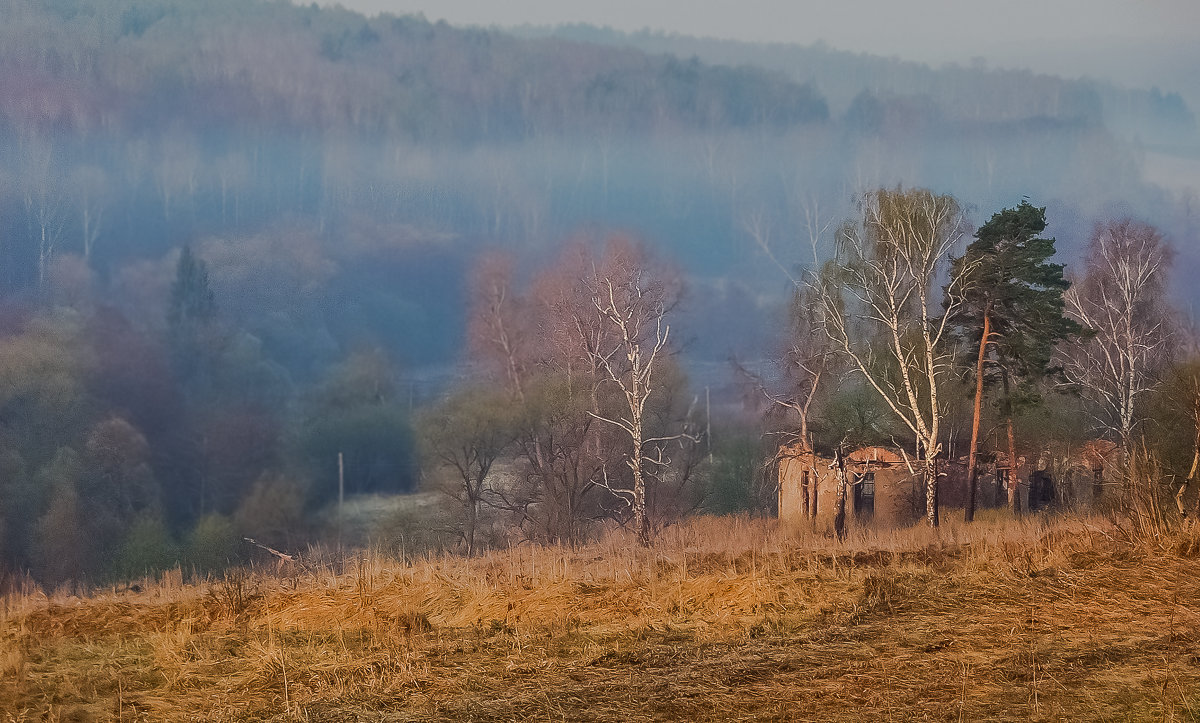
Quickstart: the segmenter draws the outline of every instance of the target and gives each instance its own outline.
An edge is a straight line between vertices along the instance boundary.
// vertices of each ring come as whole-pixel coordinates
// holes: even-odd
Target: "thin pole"
[[[344,458],[343,453],[338,451],[338,501],[337,516],[338,546],[340,550],[341,543],[343,520],[344,482]]]
[[[710,394],[710,390],[709,386],[706,386],[706,439],[709,461],[711,465],[713,459],[711,439],[711,417]]]

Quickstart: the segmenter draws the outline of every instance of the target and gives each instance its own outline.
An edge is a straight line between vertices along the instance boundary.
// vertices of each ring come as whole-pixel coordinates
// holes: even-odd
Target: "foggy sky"
[[[443,19],[455,25],[551,25],[581,22],[628,31],[647,29],[690,35],[760,42],[812,43],[821,40],[834,47],[937,64],[983,58],[992,64],[1071,76],[1094,75],[1134,85],[1154,84],[1196,95],[1192,77],[1200,61],[1200,3],[1195,0],[859,0],[711,0],[700,5],[693,0],[447,0],[321,0],[364,13],[423,14],[431,20]]]

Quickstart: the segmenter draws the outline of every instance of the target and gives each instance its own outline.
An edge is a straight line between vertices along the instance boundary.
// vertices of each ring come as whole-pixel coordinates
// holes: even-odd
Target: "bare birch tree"
[[[819,301],[822,293],[820,287],[827,279],[812,272],[797,272],[790,269],[780,260],[772,246],[772,224],[763,206],[743,216],[743,228],[756,245],[793,285],[794,293],[789,311],[790,332],[784,349],[776,361],[784,381],[784,389],[774,390],[760,377],[735,360],[736,370],[774,407],[796,415],[799,440],[807,447],[811,447],[809,428],[812,407],[831,363],[832,351],[828,335],[824,329]],[[820,219],[815,194],[805,208],[805,226],[812,255],[812,269],[819,267],[818,242],[832,223]]]
[[[105,213],[111,201],[111,185],[107,174],[100,166],[86,165],[74,169],[70,175],[69,184],[75,204],[78,209],[83,257],[85,261],[90,264],[95,245],[101,234],[103,226]]]
[[[53,142],[35,135],[21,142],[22,179],[23,189],[22,199],[30,236],[37,246],[37,284],[39,293],[45,295],[49,281],[48,272],[53,261],[65,226],[65,206],[57,155]]]
[[[939,393],[952,365],[949,320],[962,302],[962,271],[948,280],[944,303],[939,286],[950,253],[964,235],[965,223],[962,210],[955,198],[925,190],[879,190],[865,194],[860,203],[860,219],[843,227],[839,240],[838,257],[826,271],[834,282],[821,288],[820,301],[825,328],[837,349],[915,437],[923,468],[927,523],[938,525],[937,486],[937,457],[941,450],[941,425],[946,403]]]
[[[1127,219],[1098,225],[1091,237],[1084,278],[1069,289],[1065,296],[1067,314],[1094,334],[1076,340],[1065,348],[1062,357],[1066,377],[1092,404],[1092,413],[1098,428],[1118,438],[1128,461],[1135,432],[1141,420],[1140,407],[1148,392],[1155,387],[1172,356],[1172,312],[1166,298],[1167,274],[1173,252],[1155,227]]]
[[[834,212],[822,207],[821,200],[815,191],[811,191],[798,194],[795,203],[800,209],[803,220],[803,225],[810,248],[814,267],[819,264],[819,244],[833,226],[837,217]]]
[[[650,436],[647,423],[647,404],[656,387],[655,372],[666,356],[670,329],[665,318],[675,303],[678,291],[673,279],[663,272],[656,273],[640,249],[625,240],[609,241],[604,258],[585,282],[592,305],[606,331],[600,344],[588,350],[609,384],[615,386],[623,403],[611,413],[606,410],[592,411],[594,417],[619,429],[629,440],[625,461],[632,473],[632,489],[608,488],[627,503],[637,535],[643,544],[650,543],[651,529],[647,500],[648,481],[657,480],[668,465],[665,446],[681,436]]]

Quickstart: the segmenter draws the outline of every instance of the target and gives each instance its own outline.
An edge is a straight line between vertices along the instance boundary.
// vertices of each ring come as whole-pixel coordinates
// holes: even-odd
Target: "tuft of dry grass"
[[[1148,544],[1103,518],[995,518],[969,525],[855,531],[846,542],[749,518],[700,518],[666,528],[648,550],[618,531],[579,549],[523,545],[473,558],[442,556],[403,561],[364,551],[338,564],[286,575],[244,571],[189,586],[175,574],[133,590],[16,594],[0,604],[0,706],[9,720],[424,720],[431,719],[708,720],[773,719],[832,720],[1192,720],[1200,718],[1200,559],[1184,544]]]

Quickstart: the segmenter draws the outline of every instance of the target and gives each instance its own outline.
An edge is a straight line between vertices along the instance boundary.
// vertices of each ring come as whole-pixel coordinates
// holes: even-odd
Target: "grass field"
[[[957,524],[854,536],[845,543],[744,518],[703,518],[664,530],[653,549],[642,549],[618,533],[578,550],[522,546],[472,559],[445,557],[404,562],[376,553],[309,568],[234,574],[225,580],[183,585],[177,572],[133,591],[98,591],[83,597],[30,592],[5,599],[0,627],[0,721],[174,720],[956,720],[1200,720],[1200,558],[1173,540],[1150,544],[1099,518],[1066,518]]]

